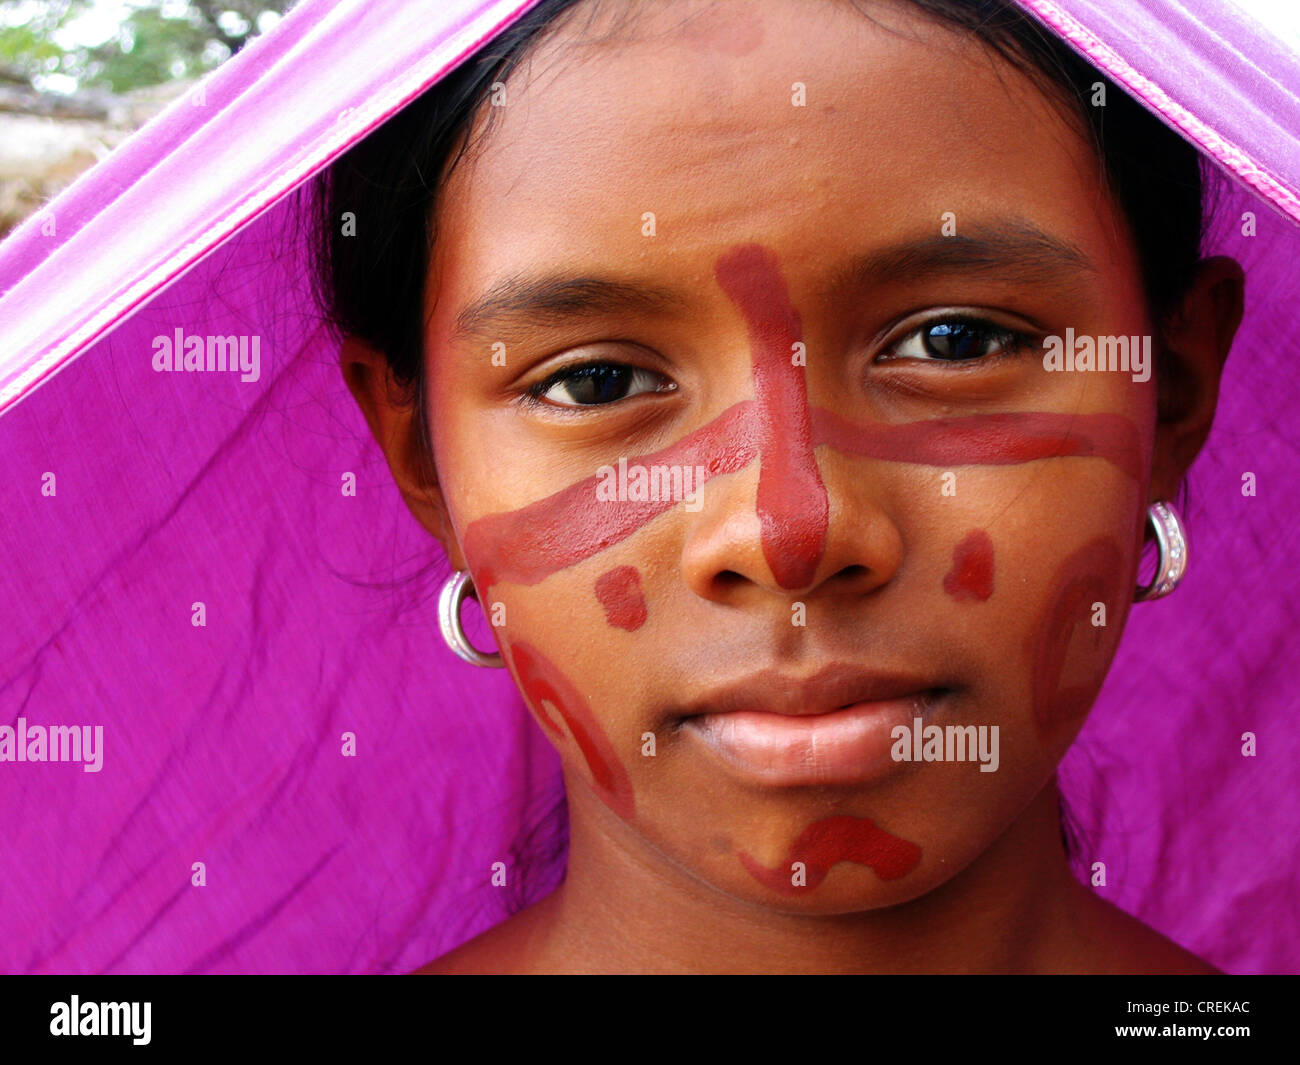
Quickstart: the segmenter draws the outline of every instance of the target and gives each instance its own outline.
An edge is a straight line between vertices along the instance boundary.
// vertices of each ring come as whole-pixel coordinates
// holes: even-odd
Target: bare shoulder
[[[550,923],[555,895],[551,895],[496,925],[448,953],[430,962],[412,975],[498,975],[534,972]]]

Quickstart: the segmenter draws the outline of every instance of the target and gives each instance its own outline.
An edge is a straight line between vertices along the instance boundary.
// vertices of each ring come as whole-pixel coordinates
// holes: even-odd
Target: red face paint
[[[464,552],[472,564],[476,588],[481,592],[500,581],[531,585],[615,545],[678,503],[671,500],[609,502],[597,498],[598,476],[594,475],[518,510],[488,515],[469,524],[464,539]],[[628,459],[630,464],[704,466],[704,480],[745,468],[758,454],[752,415],[752,402],[734,404],[711,422],[676,443],[657,452]]]
[[[714,266],[719,285],[746,318],[751,344],[755,400],[735,404],[705,426],[658,452],[630,458],[630,464],[705,467],[704,479],[739,471],[756,458],[761,462],[756,503],[764,556],[778,583],[785,588],[807,587],[813,580],[828,534],[829,499],[814,456],[816,446],[828,446],[847,455],[941,467],[1014,464],[1055,457],[1101,457],[1137,481],[1143,464],[1138,431],[1130,420],[1115,414],[1012,413],[931,419],[902,424],[856,423],[827,410],[809,408],[803,365],[793,363],[793,346],[801,337],[801,324],[773,253],[758,244],[733,247]],[[518,510],[489,515],[470,523],[463,543],[480,594],[500,580],[529,585],[610,548],[677,504],[672,499],[610,502],[598,499],[596,474]]]
[[[1117,413],[1067,414],[1040,412],[1020,412],[931,419],[898,424],[852,422],[830,411],[818,408],[813,411],[813,438],[818,445],[827,445],[845,454],[938,467],[1017,464],[1041,459],[1064,457],[1096,457],[1104,459],[1135,481],[1141,477],[1141,452],[1136,425]]]
[[[1142,460],[1136,426],[1121,415],[1027,412],[930,419],[900,424],[854,423],[822,408],[811,409],[813,442],[849,455],[937,467],[1016,464],[1057,457],[1094,457],[1104,459],[1136,481]],[[530,585],[613,546],[676,505],[672,500],[606,503],[597,498],[598,476],[593,476],[518,510],[488,515],[469,524],[463,544],[481,594],[500,580]],[[745,401],[732,406],[712,422],[659,452],[630,458],[629,464],[704,466],[706,479],[743,469],[759,455],[761,422],[753,402]],[[785,580],[795,580],[790,568],[781,568]],[[766,546],[776,542],[765,536]]]
[[[820,885],[835,864],[846,861],[867,866],[881,879],[887,881],[901,878],[913,870],[921,860],[922,852],[919,846],[888,833],[868,819],[838,814],[813,823],[800,835],[791,848],[785,861],[775,869],[768,869],[743,851],[739,855],[740,862],[756,880],[775,891],[788,895],[799,895]],[[806,869],[806,886],[797,886],[791,883],[793,862],[802,862]]]
[[[993,542],[984,530],[973,530],[954,547],[952,569],[943,579],[944,590],[957,600],[971,600],[986,601],[993,592],[994,563]]]
[[[609,625],[635,632],[646,621],[648,613],[640,582],[640,574],[634,566],[624,565],[606,572],[599,577],[595,584],[595,594],[604,609]]]
[[[1040,734],[1047,734],[1065,723],[1079,719],[1088,712],[1107,666],[1108,633],[1118,632],[1124,621],[1124,605],[1115,595],[1115,578],[1121,571],[1123,559],[1117,543],[1109,537],[1097,537],[1068,557],[1057,571],[1052,597],[1030,644],[1034,652],[1033,687],[1033,709]],[[1093,603],[1105,603],[1108,613],[1105,627],[1092,625]],[[1063,679],[1068,665],[1077,676],[1072,683]]]
[[[559,736],[563,734],[558,724],[547,710],[546,702],[558,713],[588,764],[597,794],[620,817],[630,821],[634,814],[634,800],[630,779],[586,701],[566,677],[530,644],[518,642],[508,645],[506,653],[521,689],[534,710],[552,732]]]
[[[764,557],[779,586],[790,589],[810,586],[826,545],[830,503],[815,458],[803,365],[794,364],[794,344],[801,339],[801,319],[792,305],[774,253],[759,244],[735,246],[717,261],[714,272],[722,289],[739,308],[748,325],[753,362],[758,438],[761,461],[756,507],[760,522]]]

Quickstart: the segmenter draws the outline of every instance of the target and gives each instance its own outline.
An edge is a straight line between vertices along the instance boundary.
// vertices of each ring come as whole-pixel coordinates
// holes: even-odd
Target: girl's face
[[[935,888],[987,850],[1047,784],[1101,685],[1132,602],[1155,439],[1157,385],[1130,372],[1045,370],[1044,337],[1146,337],[1151,331],[1130,238],[1101,182],[1092,148],[1039,88],[977,44],[896,4],[873,5],[871,19],[847,4],[789,0],[758,5],[639,5],[633,27],[606,36],[562,26],[507,85],[486,139],[453,173],[438,204],[438,235],[428,289],[429,416],[454,565],[469,569],[515,679],[564,761],[575,833],[596,831],[631,855],[653,855],[734,897],[789,911],[830,914],[897,904]]]

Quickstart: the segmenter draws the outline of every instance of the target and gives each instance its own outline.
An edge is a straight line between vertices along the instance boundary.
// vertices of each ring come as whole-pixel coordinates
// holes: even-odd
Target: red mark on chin
[[[1107,610],[1126,611],[1126,603],[1114,596],[1115,577],[1122,572],[1123,557],[1115,540],[1099,536],[1068,557],[1057,571],[1052,599],[1035,634],[1037,642],[1033,673],[1033,709],[1041,735],[1061,724],[1081,718],[1089,709],[1103,680],[1112,641],[1107,634],[1120,632],[1125,616],[1107,616],[1105,626],[1092,625],[1094,603],[1105,603]],[[1076,676],[1066,680],[1067,666]]]
[[[768,869],[743,851],[739,855],[740,862],[756,880],[775,891],[789,895],[797,895],[820,885],[835,864],[845,861],[868,866],[884,881],[902,878],[916,867],[922,856],[921,848],[878,827],[869,819],[838,815],[812,823],[798,838],[790,849],[786,861],[775,869]],[[793,885],[791,865],[801,861],[806,869],[806,887]]]
[[[564,733],[547,708],[547,703],[560,716],[587,763],[598,795],[613,811],[626,820],[634,815],[634,800],[630,779],[586,701],[567,678],[537,650],[525,642],[509,644],[506,652],[521,690],[545,725],[559,737]]]
[[[944,590],[957,600],[973,599],[985,602],[993,593],[994,559],[993,542],[984,530],[973,530],[956,545],[953,554],[953,568],[943,579]]]
[[[793,363],[794,346],[801,336],[800,316],[792,305],[774,253],[760,245],[752,244],[731,248],[714,266],[719,285],[745,316],[751,341],[757,410],[758,445],[761,453],[756,508],[760,522],[764,557],[777,582],[786,589],[810,587],[825,547],[829,518],[829,502],[813,450],[812,425],[803,366]]]
[[[604,609],[609,625],[635,632],[647,620],[647,606],[641,589],[639,572],[634,566],[624,565],[606,572],[599,577],[595,584],[595,594]]]

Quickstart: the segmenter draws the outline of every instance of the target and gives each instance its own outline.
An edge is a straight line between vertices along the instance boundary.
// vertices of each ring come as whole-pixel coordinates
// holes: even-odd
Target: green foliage
[[[182,77],[196,77],[220,64],[257,34],[258,16],[268,12],[283,14],[295,0],[193,0],[185,4],[158,0],[131,0],[131,10],[119,25],[116,34],[100,45],[60,47],[61,32],[94,5],[94,0],[48,0],[42,4],[0,3],[0,14],[7,8],[13,13],[0,22],[0,64],[7,75],[38,83],[42,75],[61,74],[74,78],[79,86],[99,86],[117,93]],[[31,16],[19,25],[8,25],[24,12]]]
[[[201,74],[229,56],[230,50],[216,41],[216,48],[208,49],[209,42],[214,40],[207,26],[197,17],[169,18],[152,8],[142,8],[133,12],[121,25],[118,36],[99,46],[85,51],[83,75],[79,80],[83,85],[102,86],[119,93],[135,88],[162,83],[172,78]]]

